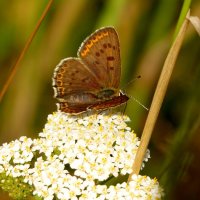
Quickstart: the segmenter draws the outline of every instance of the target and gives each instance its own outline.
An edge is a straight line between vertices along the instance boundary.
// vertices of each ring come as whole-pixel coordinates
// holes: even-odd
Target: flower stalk
[[[146,153],[150,138],[151,138],[152,132],[156,122],[164,97],[166,93],[167,87],[169,83],[170,78],[173,71],[178,54],[182,44],[183,40],[189,21],[188,19],[190,15],[190,11],[188,11],[187,15],[179,31],[179,32],[170,49],[166,59],[156,88],[152,102],[143,131],[140,144],[134,162],[132,169],[132,172],[129,177],[128,181],[130,181],[133,174],[139,174],[144,157],[145,153]]]

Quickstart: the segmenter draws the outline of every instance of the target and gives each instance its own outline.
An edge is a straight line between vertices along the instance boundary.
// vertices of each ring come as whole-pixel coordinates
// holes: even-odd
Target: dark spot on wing
[[[100,55],[100,53],[98,52],[96,52],[96,56],[99,57]]]
[[[55,78],[61,79],[63,77],[62,74],[63,73],[57,73],[57,77]]]
[[[106,50],[107,47],[107,44],[104,43],[103,46]]]
[[[109,43],[108,42],[108,47],[111,48],[113,46]]]
[[[74,76],[78,73],[80,72],[78,70],[74,70],[71,74],[71,76]]]
[[[112,61],[116,59],[112,56],[108,56],[107,59],[108,61]]]
[[[101,51],[99,52],[104,53],[104,50],[102,49],[99,50]]]
[[[57,86],[60,86],[58,87],[62,86],[63,82],[59,80],[57,80]]]
[[[91,43],[91,41],[89,40],[87,42],[89,46]]]
[[[66,70],[62,67],[59,69],[60,73],[64,73],[65,71]]]
[[[86,51],[87,49],[87,47],[85,45],[83,48],[83,51]]]

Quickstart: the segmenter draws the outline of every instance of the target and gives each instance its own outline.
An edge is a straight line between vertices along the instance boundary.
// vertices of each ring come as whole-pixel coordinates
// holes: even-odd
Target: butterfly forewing
[[[95,74],[96,78],[101,86],[104,88],[111,88],[118,89],[120,80],[121,72],[121,67],[120,52],[119,41],[118,36],[114,28],[110,27],[106,27],[101,29],[100,29],[95,32],[91,35],[84,41],[79,49],[78,54],[78,55],[90,70]]]

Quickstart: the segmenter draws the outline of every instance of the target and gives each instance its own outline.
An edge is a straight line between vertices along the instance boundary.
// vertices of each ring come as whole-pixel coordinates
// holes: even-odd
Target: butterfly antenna
[[[125,87],[122,88],[122,92],[123,90],[125,94],[126,93],[126,89],[124,88],[128,88],[128,86],[132,84],[134,82],[140,78],[142,77],[139,75],[127,83]]]
[[[132,97],[128,97],[131,98],[146,110],[148,111],[149,109],[145,106],[138,100],[135,98],[131,96]],[[141,76],[139,75],[127,83],[126,88],[131,84],[137,80],[141,78]],[[124,114],[127,106],[127,102],[124,109],[124,113],[123,111]],[[124,89],[121,90],[125,92],[123,93],[126,93],[126,90]]]
[[[139,75],[127,83],[126,88],[128,86],[137,80],[141,78],[141,75]]]
[[[130,98],[134,100],[136,102],[146,110],[148,111],[149,109],[145,106],[138,100],[135,98],[131,96]]]

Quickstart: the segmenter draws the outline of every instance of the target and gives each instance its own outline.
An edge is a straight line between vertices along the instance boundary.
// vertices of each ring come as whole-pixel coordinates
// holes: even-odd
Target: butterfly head
[[[116,89],[104,89],[102,90],[97,93],[97,97],[100,99],[105,99],[103,100],[110,99],[114,96],[116,96],[117,91],[116,90]]]

